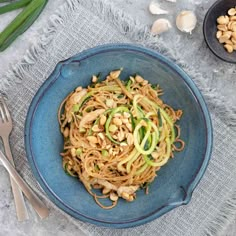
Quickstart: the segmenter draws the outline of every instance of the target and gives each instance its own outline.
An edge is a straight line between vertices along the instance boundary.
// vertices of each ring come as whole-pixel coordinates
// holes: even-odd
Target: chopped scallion
[[[74,112],[78,112],[80,107],[79,108],[79,104],[74,104],[72,108],[73,113]]]

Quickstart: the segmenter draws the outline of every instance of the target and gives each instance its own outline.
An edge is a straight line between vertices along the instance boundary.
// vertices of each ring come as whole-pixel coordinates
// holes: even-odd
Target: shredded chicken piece
[[[105,110],[106,109],[97,109],[97,110],[87,113],[81,120],[79,126],[81,128],[85,126],[86,124],[91,122],[97,119],[98,116],[102,114]]]
[[[105,188],[113,190],[117,190],[117,187],[114,185],[105,180],[99,179],[98,178],[97,183],[103,185]]]
[[[72,104],[76,104],[80,102],[81,98],[87,93],[87,89],[84,89],[79,92],[77,92],[71,96],[72,102],[73,100]]]

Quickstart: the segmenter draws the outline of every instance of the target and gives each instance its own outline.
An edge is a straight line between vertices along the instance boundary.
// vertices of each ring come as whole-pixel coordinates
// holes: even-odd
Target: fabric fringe
[[[29,72],[31,66],[35,64],[40,56],[40,55],[44,53],[47,47],[50,43],[54,37],[54,36],[57,32],[57,30],[59,26],[64,24],[63,9],[68,7],[66,3],[65,3],[51,16],[47,26],[44,28],[43,32],[38,41],[36,44],[31,46],[26,52],[22,60],[15,64],[11,66],[10,70],[6,72],[5,76],[0,80],[0,94],[3,94],[7,96],[5,92],[4,92],[22,82],[27,76]]]
[[[236,192],[234,192],[231,199],[228,200],[217,216],[207,227],[205,231],[205,235],[210,236],[222,235],[222,232],[223,234],[225,228],[226,228],[235,220],[236,204]]]
[[[203,78],[203,75],[199,72],[195,72],[184,62],[181,59],[173,50],[171,51],[167,49],[161,37],[155,37],[150,35],[148,27],[143,25],[138,21],[127,15],[122,11],[116,8],[107,0],[102,1],[98,0],[89,1],[85,0],[67,0],[51,17],[47,26],[46,26],[42,35],[36,44],[31,46],[21,61],[12,67],[0,81],[0,93],[3,93],[11,87],[18,85],[17,84],[22,82],[29,72],[32,65],[36,63],[41,54],[43,54],[59,29],[65,22],[67,18],[64,14],[69,10],[74,11],[82,5],[84,7],[91,10],[96,15],[100,17],[107,22],[112,22],[111,24],[115,26],[120,32],[128,37],[132,41],[134,41],[138,44],[150,48],[159,52],[168,57],[186,71],[200,89],[206,101],[211,112],[217,112],[218,117],[229,126],[236,126],[236,107],[228,102],[227,99],[217,93],[217,91],[211,88],[211,85],[209,80]],[[218,217],[207,226],[206,233],[208,235],[214,235],[223,230],[223,227],[234,219],[236,208],[236,192],[233,197],[226,202],[224,207]]]

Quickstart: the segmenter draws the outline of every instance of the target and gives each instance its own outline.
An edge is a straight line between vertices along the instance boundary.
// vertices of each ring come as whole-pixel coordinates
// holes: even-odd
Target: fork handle
[[[14,180],[10,176],[11,187],[12,185],[12,191],[15,203],[16,211],[18,220],[21,221],[27,220],[29,218],[23,195],[21,190]],[[14,163],[11,151],[10,149],[9,140],[8,138],[2,138],[3,140],[6,156],[13,166],[14,166]]]
[[[3,165],[6,169],[17,184],[21,189],[37,213],[41,218],[41,219],[45,218],[49,215],[49,211],[47,207],[45,205],[38,197],[33,191],[26,183],[18,173],[13,166],[1,151],[0,149],[0,160],[1,160]]]

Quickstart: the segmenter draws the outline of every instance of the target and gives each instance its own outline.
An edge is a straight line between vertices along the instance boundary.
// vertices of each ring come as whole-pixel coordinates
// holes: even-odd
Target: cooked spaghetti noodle
[[[68,95],[62,103],[59,109],[58,116],[62,134],[64,135],[64,150],[61,154],[63,158],[63,167],[68,174],[79,178],[87,190],[94,198],[97,203],[105,209],[109,209],[115,206],[120,197],[128,201],[133,201],[136,195],[136,191],[141,188],[146,188],[146,193],[148,193],[148,186],[154,179],[158,170],[173,156],[174,151],[181,151],[184,147],[184,141],[180,139],[180,127],[175,124],[182,116],[182,110],[175,110],[160,99],[162,92],[159,86],[153,86],[145,80],[139,75],[129,77],[128,81],[121,81],[119,78],[121,70],[111,71],[103,82],[97,82],[98,78],[93,76],[93,83],[86,88],[79,87],[73,92]],[[101,198],[109,198],[113,203],[109,206],[105,206],[98,200]],[[92,189],[101,189],[101,194],[96,194]]]

